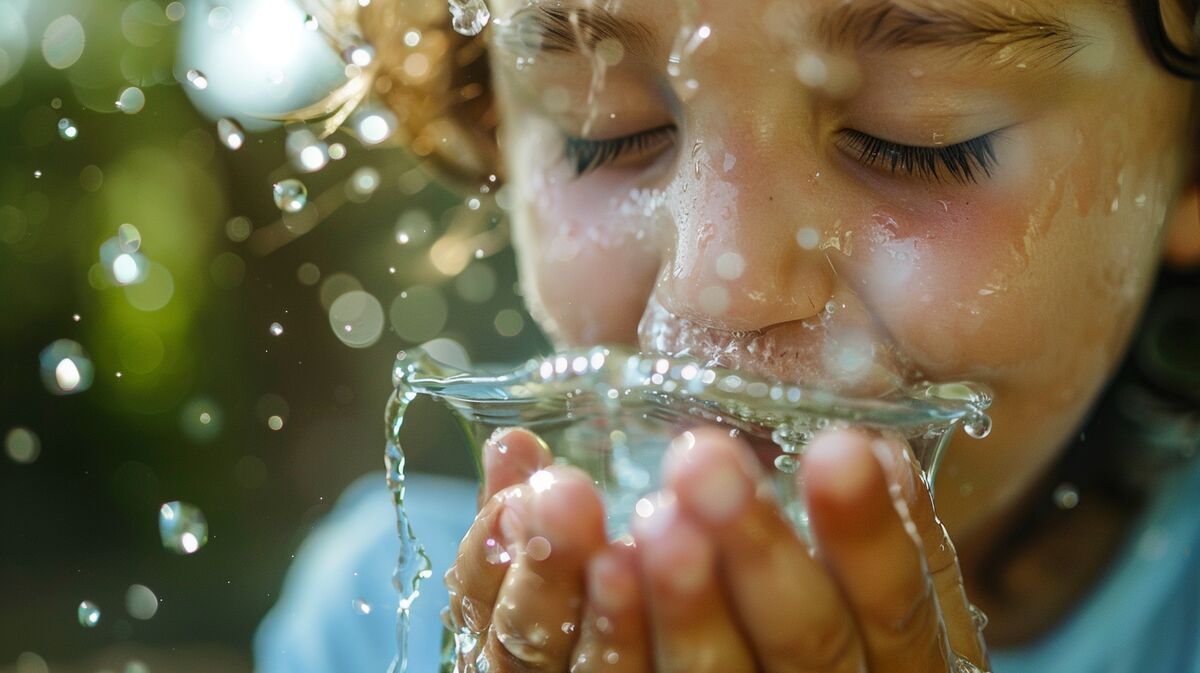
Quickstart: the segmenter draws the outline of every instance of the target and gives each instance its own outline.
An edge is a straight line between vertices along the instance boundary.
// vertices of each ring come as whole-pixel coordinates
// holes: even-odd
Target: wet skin
[[[984,441],[955,438],[939,480],[937,511],[968,561],[1024,499],[1073,433],[1126,349],[1161,259],[1193,265],[1197,258],[1195,85],[1167,75],[1145,55],[1124,4],[1043,1],[1021,26],[1000,21],[1006,2],[941,3],[964,22],[1005,28],[951,45],[857,38],[836,7],[880,8],[864,2],[699,2],[695,25],[710,28],[675,79],[665,69],[681,21],[675,2],[622,2],[616,15],[642,27],[617,50],[610,41],[531,54],[512,41],[524,2],[496,1],[492,57],[522,281],[535,315],[560,346],[625,342],[850,393],[873,395],[918,379],[979,381],[995,390],[994,433]],[[962,594],[958,560],[902,447],[850,430],[819,437],[803,464],[820,556],[811,560],[771,505],[752,496],[754,473],[738,441],[704,430],[670,451],[664,506],[634,527],[637,545],[605,544],[600,501],[584,477],[555,467],[539,493],[527,479],[548,460],[532,437],[518,432],[488,444],[484,506],[448,578],[459,623],[488,634],[486,649],[498,670],[729,671],[948,671],[943,643],[982,666],[982,649]],[[631,136],[640,140],[612,161],[579,173],[580,153]],[[491,565],[479,556],[488,537],[515,545],[511,564]],[[589,74],[598,58],[607,65],[601,88]],[[896,4],[928,19],[923,3]],[[1054,40],[1030,25],[1061,27]],[[901,32],[907,13],[887,17]],[[966,171],[949,163],[964,152]]]

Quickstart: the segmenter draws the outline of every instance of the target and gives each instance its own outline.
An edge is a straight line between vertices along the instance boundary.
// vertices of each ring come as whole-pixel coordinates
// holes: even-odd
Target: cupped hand
[[[582,473],[558,468],[538,472],[551,458],[530,434],[514,430],[485,449],[487,499],[448,576],[457,622],[486,635],[480,647],[492,673],[502,671],[722,672],[917,673],[970,671],[985,667],[985,649],[966,597],[953,547],[935,515],[928,490],[904,443],[846,429],[826,432],[809,447],[801,469],[817,555],[811,555],[777,507],[747,446],[717,429],[706,429],[681,435],[666,456],[663,491],[642,505],[633,526],[636,546],[604,542],[603,513],[598,495]],[[481,551],[495,548],[501,538],[511,545],[509,563]]]

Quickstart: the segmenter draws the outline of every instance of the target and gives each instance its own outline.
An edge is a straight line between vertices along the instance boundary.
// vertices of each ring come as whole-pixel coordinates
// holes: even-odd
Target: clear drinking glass
[[[839,425],[872,428],[903,437],[909,442],[931,484],[949,439],[960,424],[971,437],[984,437],[991,428],[986,412],[992,396],[984,386],[965,382],[924,382],[881,398],[853,398],[760,378],[685,358],[669,358],[612,347],[598,347],[564,352],[531,361],[515,369],[493,373],[466,372],[441,363],[419,349],[401,352],[392,373],[396,389],[388,408],[388,476],[397,509],[402,548],[394,582],[401,593],[399,640],[403,653],[409,603],[416,594],[418,579],[429,574],[428,565],[403,512],[403,453],[400,436],[410,404],[419,396],[428,396],[446,405],[457,421],[478,470],[482,441],[498,428],[520,426],[540,434],[557,458],[583,470],[593,478],[605,501],[609,536],[624,535],[637,501],[660,488],[660,462],[669,443],[679,432],[700,424],[718,424],[746,437],[768,469],[779,503],[802,537],[808,538],[803,495],[793,476],[805,446],[822,428]],[[468,655],[475,646],[475,634],[453,634],[455,652]]]

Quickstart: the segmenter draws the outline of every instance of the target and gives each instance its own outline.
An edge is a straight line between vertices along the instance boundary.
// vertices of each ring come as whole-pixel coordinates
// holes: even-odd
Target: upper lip
[[[881,337],[868,316],[834,314],[785,323],[754,331],[734,331],[721,329],[670,313],[652,296],[639,326],[639,347],[646,351],[694,358],[706,365],[740,370],[765,379],[789,383],[856,397],[882,397],[906,387],[920,377],[890,340]],[[848,310],[866,311],[846,306]]]

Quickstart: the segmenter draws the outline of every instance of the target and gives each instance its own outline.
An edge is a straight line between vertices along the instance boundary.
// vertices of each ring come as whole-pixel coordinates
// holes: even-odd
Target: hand
[[[983,646],[963,593],[954,551],[933,513],[932,502],[904,445],[844,430],[822,436],[810,448],[803,469],[819,558],[814,560],[769,499],[756,496],[759,469],[741,443],[716,430],[685,434],[670,450],[665,468],[666,489],[651,514],[634,523],[638,548],[604,544],[600,500],[583,474],[554,468],[534,481],[556,480],[554,486],[539,493],[529,483],[509,486],[549,462],[549,456],[530,434],[517,431],[502,438],[507,454],[501,462],[497,444],[485,448],[486,494],[495,493],[484,506],[447,579],[458,622],[487,635],[481,647],[493,673],[504,671],[611,671],[625,673],[681,671],[871,671],[875,673],[951,671],[946,645],[973,663],[983,664]],[[508,567],[478,560],[499,526],[517,543]],[[559,619],[574,628],[547,629]]]

